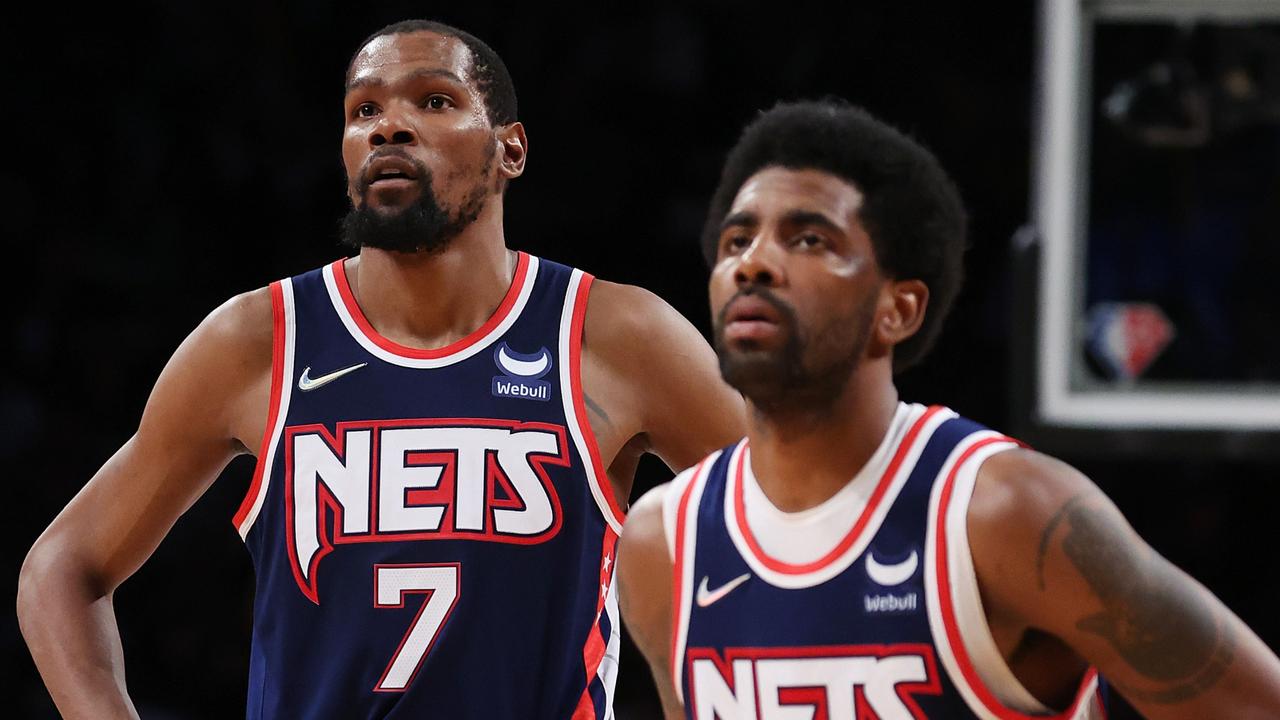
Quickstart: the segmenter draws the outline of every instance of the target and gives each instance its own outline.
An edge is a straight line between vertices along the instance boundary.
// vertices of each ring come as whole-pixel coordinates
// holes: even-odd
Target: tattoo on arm
[[[1069,500],[1052,516],[1043,532],[1039,545],[1036,563],[1036,567],[1039,589],[1042,591],[1046,590],[1044,571],[1045,558],[1050,547],[1050,541],[1054,532],[1066,515],[1083,500],[1083,494],[1077,494]]]
[[[1130,699],[1161,704],[1177,703],[1193,698],[1215,685],[1235,658],[1236,640],[1230,626],[1198,590],[1174,574],[1150,549],[1132,550],[1130,536],[1106,513],[1077,502],[1079,495],[1063,508],[1068,529],[1062,548],[1103,605],[1103,610],[1078,620],[1077,629],[1105,638],[1135,672],[1164,688],[1154,691],[1118,685]]]
[[[590,395],[584,392],[583,396],[591,424],[596,427],[612,426],[612,422],[609,416],[602,407],[593,400]]]

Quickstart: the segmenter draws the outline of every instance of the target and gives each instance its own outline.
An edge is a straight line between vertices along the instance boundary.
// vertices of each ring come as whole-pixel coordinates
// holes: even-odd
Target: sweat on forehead
[[[346,84],[349,88],[362,77],[388,64],[401,63],[428,62],[437,70],[448,72],[464,82],[469,81],[472,58],[469,49],[457,39],[425,31],[408,34],[378,36],[368,41],[351,59],[346,74]]]
[[[469,83],[473,83],[475,88],[483,98],[489,120],[494,125],[507,125],[517,120],[517,100],[512,79],[501,57],[485,43],[469,33],[445,24],[426,20],[407,20],[389,25],[368,36],[358,47],[348,64],[344,82],[350,86],[358,62],[366,55],[365,51],[377,40],[395,45],[398,38],[426,32],[446,40],[453,40],[464,46],[467,57],[458,70]],[[454,43],[441,43],[442,49]]]

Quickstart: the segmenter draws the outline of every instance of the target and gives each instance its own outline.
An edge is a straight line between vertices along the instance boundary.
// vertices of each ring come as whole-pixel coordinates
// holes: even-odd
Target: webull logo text
[[[539,379],[550,371],[552,366],[551,353],[544,347],[534,354],[515,353],[504,341],[494,352],[495,363],[503,375],[493,377],[491,384],[491,392],[495,397],[547,401],[551,400],[551,382]]]
[[[864,612],[869,613],[898,613],[914,611],[918,609],[918,595],[914,591],[904,595],[886,594],[864,595]]]
[[[493,377],[491,390],[493,395],[497,397],[531,399],[546,401],[550,399],[550,383],[543,381],[522,381],[509,378]]]

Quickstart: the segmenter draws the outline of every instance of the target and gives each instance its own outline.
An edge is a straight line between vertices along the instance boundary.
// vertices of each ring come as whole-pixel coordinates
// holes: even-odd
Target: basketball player
[[[610,716],[619,634],[613,578],[614,549],[638,456],[653,451],[674,468],[686,467],[743,431],[741,398],[719,380],[713,353],[692,326],[653,295],[505,247],[502,192],[525,168],[527,144],[509,74],[495,52],[467,33],[436,23],[409,21],[379,30],[360,47],[347,72],[342,150],[352,207],[344,237],[360,254],[232,299],[209,316],[180,347],[156,383],[137,432],[40,536],[24,565],[19,600],[22,629],[52,696],[67,718],[134,718],[112,606],[113,590],[145,561],[175,522],[235,455],[259,449],[253,483],[234,521],[254,560],[257,583],[248,718],[601,718]]]
[[[716,345],[724,378],[748,400],[748,436],[643,497],[630,514],[619,557],[622,612],[652,668],[668,718],[828,718],[832,720],[924,718],[1102,718],[1099,673],[1150,719],[1280,718],[1280,661],[1214,596],[1142,543],[1103,493],[1073,469],[946,410],[899,401],[893,374],[919,360],[934,339],[959,286],[966,220],[956,190],[930,153],[859,109],[832,101],[778,106],[751,123],[729,156],[704,232]]]

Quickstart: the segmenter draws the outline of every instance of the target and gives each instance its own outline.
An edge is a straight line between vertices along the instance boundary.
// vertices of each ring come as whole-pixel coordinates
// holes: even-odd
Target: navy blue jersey
[[[612,495],[585,413],[579,370],[585,308],[592,278],[582,272],[520,253],[511,288],[490,320],[469,336],[440,350],[403,347],[378,334],[356,304],[341,261],[270,286],[275,318],[273,376],[269,416],[253,484],[234,520],[255,562],[256,588],[247,716],[251,718],[484,718],[610,718],[619,637],[612,561],[623,516]]]
[[[745,440],[712,456],[674,481],[664,511],[674,561],[672,679],[688,717],[698,720],[821,718],[832,720],[901,720],[911,718],[976,718],[1010,720],[1051,715],[1019,685],[999,654],[982,615],[964,528],[968,499],[980,464],[993,453],[1017,446],[1013,441],[939,407],[900,404],[888,435],[864,471],[827,503],[800,513],[783,513],[769,504],[750,472],[750,446]],[[1103,717],[1096,673],[1090,670],[1070,710],[1055,717],[1077,719]]]

